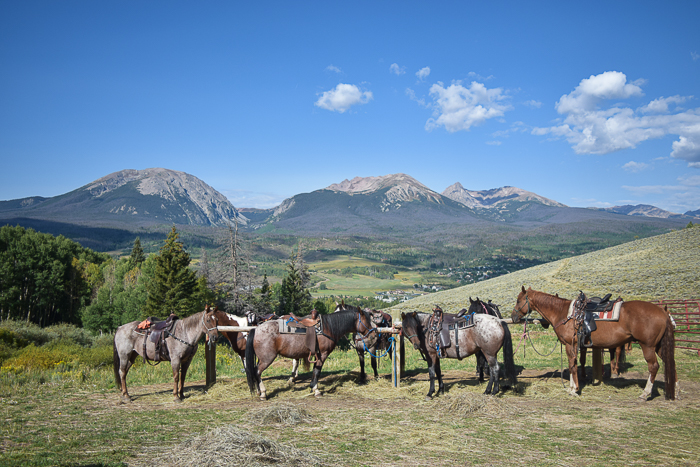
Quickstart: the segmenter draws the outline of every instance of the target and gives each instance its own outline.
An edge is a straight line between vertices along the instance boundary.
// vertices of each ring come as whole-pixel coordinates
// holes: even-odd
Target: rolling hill
[[[693,227],[635,241],[577,256],[529,268],[478,283],[420,297],[390,308],[391,315],[398,317],[400,312],[417,311],[430,312],[436,303],[447,312],[456,312],[467,305],[470,297],[490,300],[499,305],[504,317],[512,312],[519,291],[522,286],[572,299],[582,290],[589,296],[602,296],[611,292],[614,297],[621,296],[624,300],[640,299],[645,300],[699,298],[700,270],[697,263],[700,256],[700,227]]]

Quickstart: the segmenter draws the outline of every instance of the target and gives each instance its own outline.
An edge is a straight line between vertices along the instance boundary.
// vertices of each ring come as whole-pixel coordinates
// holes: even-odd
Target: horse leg
[[[428,362],[428,366],[430,382],[430,386],[429,391],[424,399],[427,401],[431,400],[433,395],[435,391],[436,365],[436,361],[438,361],[437,356],[433,357],[429,355],[427,356]]]
[[[258,390],[259,397],[261,401],[267,400],[266,392],[266,388],[262,380],[261,376],[264,370],[275,360],[276,353],[271,360],[265,359],[267,360],[259,360],[258,365],[257,371],[255,375],[257,380]]]
[[[328,355],[328,353],[324,353],[317,360],[314,365],[310,387],[313,392],[315,397],[319,397],[323,395],[318,388],[318,382],[322,368],[324,362]]]
[[[578,375],[576,361],[577,352],[575,347],[570,344],[566,344],[566,352],[569,360],[570,384],[568,391],[570,395],[578,396],[579,386]]]
[[[172,359],[171,362],[173,377],[174,386],[173,393],[174,402],[178,403],[183,401],[180,397],[181,388],[180,387],[180,379],[181,381],[180,375],[181,363],[179,359]]]
[[[484,394],[488,394],[495,395],[499,393],[500,389],[499,377],[500,373],[500,367],[498,363],[496,355],[490,355],[484,354],[488,363],[490,369],[489,376],[489,381],[485,390]]]
[[[137,356],[138,356],[137,352],[133,351],[129,355],[124,355],[118,354],[119,362],[119,371],[118,369],[120,388],[121,394],[121,398],[122,402],[130,402],[132,401],[127,389],[126,377]]]
[[[377,360],[375,357],[371,356],[371,364],[374,374],[374,376],[375,380],[379,379],[377,365]]]
[[[359,383],[362,384],[366,382],[365,364],[364,351],[361,350],[357,348],[356,349],[358,355],[360,366],[360,372]]]
[[[288,381],[288,385],[294,385],[296,379],[298,375],[299,361],[298,359],[293,359],[293,364],[292,373]]]
[[[185,361],[181,361],[180,370],[179,391],[178,396],[179,400],[176,402],[181,402],[184,398],[184,389],[186,377],[187,372],[189,367],[192,360],[190,359]]]
[[[652,393],[655,381],[656,375],[660,366],[656,357],[655,348],[644,345],[640,342],[644,357],[648,365],[649,374],[645,389],[639,397],[641,399],[648,400]],[[667,383],[669,388],[674,383]]]
[[[445,391],[445,386],[443,382],[443,376],[441,370],[440,359],[436,359],[436,376],[438,380],[438,395],[440,394],[444,395]]]
[[[585,383],[588,381],[586,373],[585,368],[587,357],[587,348],[583,346],[580,350],[580,361],[577,374],[579,381]]]

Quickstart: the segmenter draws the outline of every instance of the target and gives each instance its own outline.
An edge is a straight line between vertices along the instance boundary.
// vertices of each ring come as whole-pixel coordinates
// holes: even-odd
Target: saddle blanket
[[[306,334],[308,328],[300,325],[294,322],[284,318],[280,318],[276,321],[278,321],[280,334]],[[314,326],[316,334],[322,334],[323,331],[322,320],[319,320],[317,324]]]
[[[596,320],[605,321],[619,321],[620,311],[623,301],[619,300],[620,301],[615,302],[612,309],[610,311],[592,312]],[[572,318],[574,314],[575,310],[575,305],[576,301],[572,300],[569,308],[567,318]]]

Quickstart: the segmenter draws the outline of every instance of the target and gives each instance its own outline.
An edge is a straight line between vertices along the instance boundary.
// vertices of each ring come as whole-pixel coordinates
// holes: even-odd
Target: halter
[[[526,303],[528,307],[528,312],[521,317],[527,320],[527,317],[531,315],[532,311],[532,307],[529,301],[529,298],[526,291],[525,293],[525,304],[521,305],[517,310],[514,310],[519,313],[525,305]]]
[[[365,313],[361,310],[358,310],[358,322],[355,340],[355,344],[360,340],[362,341],[364,350],[367,351],[368,349],[365,339],[368,337],[371,332],[378,332],[376,327],[372,328],[368,328],[361,320],[362,314]],[[360,323],[366,330],[367,328],[367,332],[363,335],[359,328]],[[359,335],[359,340],[358,338]]]

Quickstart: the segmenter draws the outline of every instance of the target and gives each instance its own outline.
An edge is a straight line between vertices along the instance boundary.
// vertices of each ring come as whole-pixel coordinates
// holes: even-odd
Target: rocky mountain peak
[[[550,206],[566,207],[565,205],[525,190],[516,187],[508,186],[493,189],[478,191],[467,190],[458,181],[444,190],[442,195],[453,200],[461,203],[471,208],[492,208],[502,203],[509,201],[533,201]]]

